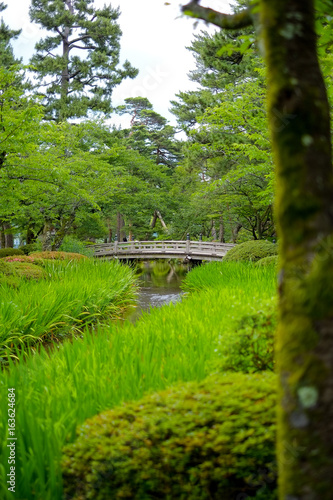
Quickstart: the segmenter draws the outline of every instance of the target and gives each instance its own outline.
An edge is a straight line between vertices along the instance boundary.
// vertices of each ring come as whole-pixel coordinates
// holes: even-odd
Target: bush
[[[275,338],[275,334],[277,326],[277,310],[275,300],[270,300],[261,304],[260,309],[249,314],[248,313],[239,318],[232,332],[220,335],[217,352],[219,353],[220,359],[214,362],[212,366],[222,371],[228,370],[249,373],[268,370],[273,371],[275,364],[274,350]]]
[[[0,274],[8,276],[11,275],[16,275],[16,272],[13,265],[12,264],[7,262],[4,260],[0,260]]]
[[[39,241],[34,242],[36,243],[32,243],[21,246],[20,249],[26,255],[28,255],[33,252],[40,251],[41,249],[41,242]]]
[[[243,228],[241,228],[237,235],[236,241],[238,245],[239,244],[248,241],[253,241],[253,234],[249,231],[248,231]]]
[[[64,456],[62,461],[65,495],[66,499],[87,499],[104,500],[126,498],[145,500],[158,498],[163,499],[203,500],[214,499],[233,500],[248,495],[252,498],[276,499],[275,444],[275,378],[273,374],[266,373],[258,375],[233,374],[213,375],[199,383],[191,382],[148,396],[135,403],[125,404],[120,408],[104,412],[86,421],[79,430],[76,442],[64,448]]]
[[[14,256],[16,255],[12,256],[9,256],[2,259],[3,261],[8,262],[16,263],[17,262],[27,263],[39,265],[43,265],[43,259],[37,257],[25,255],[20,255]]]
[[[277,255],[278,251],[277,245],[268,241],[264,240],[255,240],[251,241],[248,241],[235,246],[236,247],[231,248],[223,259],[225,261],[257,261],[268,256]]]
[[[1,258],[14,255],[23,255],[23,251],[21,249],[7,248],[1,248],[0,251],[0,258]]]
[[[261,259],[254,264],[257,266],[265,266],[269,265],[274,264],[277,266],[278,260],[278,256],[276,255],[271,255],[273,256],[265,257]]]
[[[50,260],[79,260],[86,259],[87,257],[83,255],[78,253],[74,253],[57,251],[43,251],[39,252],[34,252],[30,255],[36,258]]]
[[[13,287],[17,287],[19,283],[19,278],[13,265],[4,261],[5,260],[0,260],[0,285],[7,285]]]
[[[88,257],[93,257],[94,253],[93,250],[86,248],[86,244],[81,241],[75,238],[70,236],[66,236],[63,241],[62,246],[61,244],[60,251],[61,251],[69,253],[75,253],[84,255]]]
[[[44,269],[41,267],[37,265],[25,262],[13,262],[13,265],[15,268],[19,277],[27,279],[32,279],[37,280],[45,278],[47,275]]]

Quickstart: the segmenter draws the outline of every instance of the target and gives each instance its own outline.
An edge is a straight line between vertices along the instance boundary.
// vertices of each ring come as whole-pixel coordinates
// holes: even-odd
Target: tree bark
[[[279,379],[278,436],[279,500],[331,500],[333,488],[333,223],[333,180],[329,108],[324,84],[317,59],[314,23],[314,0],[260,0],[258,35],[267,65],[268,83],[268,111],[273,148],[275,156],[277,186],[275,204],[275,214],[280,245],[279,296],[279,323],[277,335],[277,367]],[[182,8],[185,13],[193,8],[193,15],[227,28],[237,28],[238,20],[226,15],[216,16],[194,1]],[[242,20],[253,15],[247,9]]]
[[[121,213],[118,212],[117,215],[117,233],[118,241],[122,241],[126,234],[123,229],[125,222],[124,224],[124,219]]]
[[[333,488],[333,255],[333,179],[331,153],[329,107],[316,53],[316,37],[314,29],[314,2],[310,0],[262,0],[260,16],[265,55],[268,71],[268,111],[276,166],[277,188],[275,203],[275,212],[280,242],[279,307],[279,321],[277,344],[278,367],[280,382],[279,428],[278,437],[280,499],[331,500]],[[293,446],[296,453],[286,461],[285,451],[286,445]]]
[[[225,243],[224,232],[224,222],[223,217],[222,215],[219,219],[219,242]]]
[[[11,228],[10,224],[6,223],[3,224],[4,239],[4,243],[5,243],[4,247],[7,248],[13,248],[14,244],[14,237],[12,231],[11,233]]]

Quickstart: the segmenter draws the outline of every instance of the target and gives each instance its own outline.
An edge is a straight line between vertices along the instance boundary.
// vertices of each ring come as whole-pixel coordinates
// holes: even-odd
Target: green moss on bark
[[[329,108],[316,54],[313,3],[309,0],[261,0],[261,23],[269,81],[268,104],[273,147],[276,161],[277,187],[275,209],[280,245],[280,259],[279,290],[280,294],[277,357],[280,385],[279,427],[278,442],[280,473],[279,499],[290,498],[320,500],[330,500],[333,488],[333,367],[333,265],[332,252],[333,218],[333,181],[331,159]],[[284,449],[285,444],[293,444],[295,452],[291,460],[285,460]],[[306,394],[312,395],[312,403],[307,399]]]

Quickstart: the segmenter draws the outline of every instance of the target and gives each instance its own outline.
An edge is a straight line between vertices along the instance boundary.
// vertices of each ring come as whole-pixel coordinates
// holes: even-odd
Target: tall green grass
[[[201,293],[192,293],[180,303],[155,309],[150,313],[144,313],[134,326],[126,321],[123,325],[99,326],[73,343],[64,342],[50,355],[45,351],[30,357],[23,363],[13,366],[0,376],[0,396],[2,401],[6,401],[7,387],[15,387],[17,396],[16,428],[17,432],[17,489],[15,495],[7,491],[5,479],[1,481],[0,497],[6,499],[18,498],[22,499],[55,500],[62,498],[62,487],[59,461],[63,444],[74,440],[76,426],[100,411],[119,405],[124,401],[139,399],[143,394],[168,387],[178,381],[202,380],[209,372],[211,362],[217,357],[216,346],[222,332],[233,329],[239,316],[250,310],[256,310],[261,301],[275,294],[275,274],[263,269],[231,263],[226,266],[207,265],[190,273],[185,282],[185,289],[201,289]],[[7,415],[4,407],[0,422],[1,463],[0,476],[7,473]]]
[[[135,278],[131,269],[116,262],[85,260],[76,261],[45,261],[45,269],[49,279],[36,281],[22,281],[17,289],[4,285],[0,285],[0,357],[6,358],[14,353],[16,347],[47,340],[68,334],[72,330],[80,329],[86,325],[104,317],[117,317],[121,315],[125,307],[134,300],[136,295]]]

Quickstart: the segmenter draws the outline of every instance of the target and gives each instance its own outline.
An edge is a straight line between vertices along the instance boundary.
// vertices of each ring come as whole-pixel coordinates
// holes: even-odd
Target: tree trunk
[[[4,240],[5,246],[4,244],[4,248],[13,248],[14,244],[14,237],[12,231],[11,233],[11,228],[10,224],[6,223],[3,223]]]
[[[123,241],[123,239],[126,235],[125,231],[123,230],[124,224],[124,219],[122,215],[118,211],[117,216],[117,233],[118,241]]]
[[[277,189],[275,204],[275,212],[280,242],[279,303],[279,324],[277,337],[277,356],[280,385],[279,389],[280,399],[278,417],[279,499],[284,500],[331,500],[333,489],[333,180],[331,156],[329,107],[316,53],[316,36],[314,30],[314,2],[310,0],[261,0],[260,23],[268,72],[268,105],[271,133],[276,162]],[[288,457],[288,447],[294,450]]]
[[[223,243],[225,242],[224,233],[224,225],[223,216],[220,216],[219,221],[219,242]]]
[[[31,244],[35,242],[36,241],[36,237],[34,232],[31,228],[30,226],[27,227],[26,240],[26,244]]]
[[[215,220],[213,219],[212,218],[211,225],[211,235],[214,241],[215,240],[217,239],[217,236],[215,224]]]
[[[53,227],[50,223],[46,222],[44,226],[42,237],[42,250],[45,251],[50,251],[52,250],[53,232]]]
[[[237,29],[248,25],[259,16],[257,28],[267,67],[268,83],[268,111],[276,168],[276,188],[275,211],[280,246],[279,295],[279,323],[277,335],[277,367],[279,378],[278,433],[279,500],[332,500],[333,486],[333,186],[329,107],[325,87],[318,63],[314,22],[314,0],[259,0],[259,10],[248,9],[230,16],[201,7],[196,0],[182,7],[184,11],[225,28]]]

